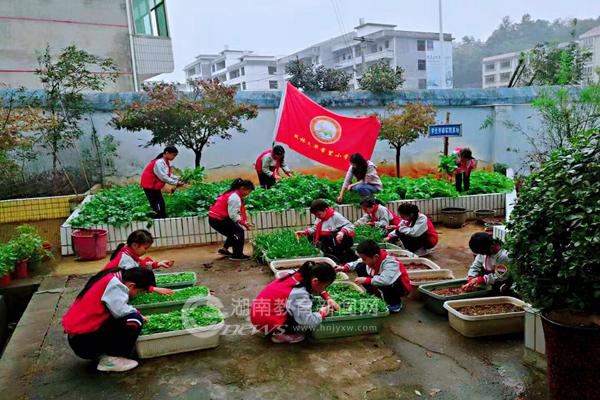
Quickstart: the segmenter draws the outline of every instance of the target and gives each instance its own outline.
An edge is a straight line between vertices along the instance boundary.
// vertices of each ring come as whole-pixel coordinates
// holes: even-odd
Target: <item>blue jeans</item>
[[[382,190],[373,185],[369,184],[360,184],[355,186],[350,190],[358,192],[362,197],[374,196],[373,195],[373,194],[381,191]]]

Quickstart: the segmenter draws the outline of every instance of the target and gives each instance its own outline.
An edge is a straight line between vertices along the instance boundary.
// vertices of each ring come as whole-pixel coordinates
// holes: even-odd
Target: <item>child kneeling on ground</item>
[[[427,254],[438,244],[438,234],[431,220],[425,215],[420,212],[417,205],[410,203],[403,203],[397,208],[401,219],[400,223],[384,240],[393,243],[401,242],[405,249],[415,253],[420,256]]]
[[[409,294],[411,290],[410,280],[406,270],[399,258],[393,256],[389,256],[386,251],[380,248],[374,240],[365,240],[359,244],[356,251],[360,259],[342,266],[336,267],[336,271],[342,271],[346,272],[355,271],[359,277],[355,279],[355,283],[363,285],[369,294],[378,295],[388,304],[388,308],[391,313],[396,313],[400,312],[403,306],[402,297]]]
[[[304,340],[306,331],[316,328],[329,315],[340,307],[325,290],[334,282],[336,275],[335,268],[326,263],[317,263],[308,260],[296,271],[273,281],[262,290],[252,302],[250,316],[252,324],[260,331],[271,337],[273,343],[296,343]],[[312,310],[313,302],[312,295],[319,295],[327,301],[327,305],[314,312]]]
[[[393,213],[393,212],[383,205],[377,200],[372,197],[366,197],[361,200],[360,205],[365,214],[355,222],[355,225],[365,225],[374,226],[386,231],[395,228],[401,223],[401,218]]]
[[[124,270],[119,268],[114,268],[101,271],[90,279],[75,300],[63,318],[62,323],[65,332],[68,336],[68,343],[76,355],[83,359],[98,360],[97,370],[120,372],[131,370],[137,366],[138,362],[131,359],[136,341],[141,331],[145,319],[139,311],[129,304],[129,297],[148,289],[156,284],[152,270],[141,268],[133,268]]]
[[[326,201],[318,199],[311,203],[310,211],[316,218],[314,226],[302,231],[296,231],[296,237],[309,236],[310,240],[324,252],[326,256],[332,256],[343,263],[356,259],[352,250],[354,231],[354,225],[347,219],[328,205]]]
[[[508,271],[509,255],[505,249],[502,249],[502,242],[491,235],[483,232],[479,232],[472,235],[469,242],[469,247],[476,255],[474,260],[468,271],[467,279],[468,283],[462,287],[464,291],[473,291],[477,285],[485,285],[491,288],[495,293],[507,294],[511,293],[512,279]]]

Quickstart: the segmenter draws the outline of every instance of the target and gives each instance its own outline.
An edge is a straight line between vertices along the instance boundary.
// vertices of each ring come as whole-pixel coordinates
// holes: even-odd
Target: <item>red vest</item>
[[[158,159],[154,159],[145,167],[142,173],[140,185],[141,183],[142,188],[146,189],[161,190],[165,186],[165,182],[161,181],[154,173],[154,167]],[[165,160],[168,167],[168,175],[171,176],[171,167],[169,161]]]
[[[431,223],[431,219],[427,218],[427,226],[428,228],[426,232],[427,237],[427,241],[431,247],[429,248],[432,248],[437,245],[438,241],[438,234],[432,222]]]
[[[379,204],[375,204],[373,208],[373,210],[370,216],[372,222],[376,222],[378,220],[377,216],[377,212],[380,205]],[[390,222],[391,225],[399,225],[401,221],[401,218],[388,209],[388,210],[392,216],[392,220]]]
[[[272,150],[268,150],[264,152],[257,158],[257,159],[255,163],[255,169],[259,174],[262,173],[262,161],[264,157],[268,154],[272,154]],[[276,162],[276,166],[274,167],[270,167],[271,172],[275,172],[279,171],[281,163],[280,160],[275,160]]]
[[[246,222],[248,220],[244,203],[243,198],[237,191],[233,191],[229,192],[225,192],[218,197],[216,201],[209,209],[209,216],[219,220],[223,220],[229,218],[228,205],[228,199],[233,193],[237,193],[241,200],[241,206],[242,222]]]
[[[403,285],[409,294],[413,288],[410,283],[410,279],[408,275],[405,267],[402,262],[400,258],[396,257],[393,257],[396,262],[398,263],[400,272],[401,272],[400,278]],[[380,258],[379,263],[370,271],[374,271],[372,276],[378,275],[381,264],[388,256],[386,251],[382,249],[380,252]]]
[[[274,280],[263,289],[252,302],[250,313],[250,320],[255,327],[265,333],[273,331],[285,324],[287,316],[286,305],[290,294],[293,289],[301,280],[301,274],[297,273],[281,281],[280,278]]]
[[[120,278],[120,272],[115,273],[109,273],[97,282],[86,292],[82,298],[77,298],[62,319],[62,323],[65,333],[72,335],[84,334],[93,332],[98,330],[105,321],[110,317],[110,313],[101,300],[108,284],[112,278],[116,276]]]
[[[120,263],[124,253],[125,254],[129,255],[132,259],[138,263],[140,267],[145,267],[146,263],[154,261],[151,258],[147,257],[141,260],[138,255],[130,248],[128,246],[124,246],[117,255],[114,259],[110,260],[107,264],[103,269],[104,270],[119,267],[121,267]]]
[[[470,173],[474,168],[474,161],[472,160],[467,161],[463,160],[459,160],[458,167],[454,172],[456,174],[464,172],[467,175],[471,174]]]

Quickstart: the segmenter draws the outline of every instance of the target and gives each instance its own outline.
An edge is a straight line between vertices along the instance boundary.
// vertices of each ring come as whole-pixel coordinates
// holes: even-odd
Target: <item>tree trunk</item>
[[[198,150],[194,149],[195,157],[195,168],[199,167],[200,165],[202,153],[202,149],[200,149]]]
[[[396,177],[400,178],[400,163],[401,147],[399,146],[400,147],[396,147]]]

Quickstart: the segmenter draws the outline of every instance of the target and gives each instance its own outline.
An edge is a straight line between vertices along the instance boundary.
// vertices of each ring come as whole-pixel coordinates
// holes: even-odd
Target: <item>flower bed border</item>
[[[108,251],[114,250],[118,244],[126,241],[128,234],[134,230],[141,229],[148,229],[155,239],[153,247],[158,248],[182,247],[192,245],[214,243],[222,240],[222,236],[210,228],[207,217],[196,217],[171,218],[156,220],[150,225],[146,222],[135,221],[126,226],[120,227],[114,227],[107,225],[93,225],[90,229],[104,229],[108,231]],[[421,211],[430,217],[433,222],[441,222],[441,209],[448,207],[462,207],[468,210],[467,217],[472,220],[476,209],[494,209],[497,216],[505,216],[506,193],[487,194],[463,196],[455,198],[444,197],[440,198],[396,201],[388,203],[387,207],[396,212],[399,204],[409,202],[417,204]],[[262,211],[251,214],[250,218],[255,228],[248,233],[248,239],[252,239],[256,234],[272,232],[279,229],[305,227],[313,223],[314,219],[307,208],[299,210],[271,211]],[[61,226],[60,230],[61,244],[61,254],[65,256],[74,254],[72,246],[71,233],[78,229],[71,226],[70,221],[78,215],[81,207],[92,199],[93,195],[88,195],[80,205]],[[362,210],[356,205],[339,205],[336,209],[353,222],[362,216]]]

